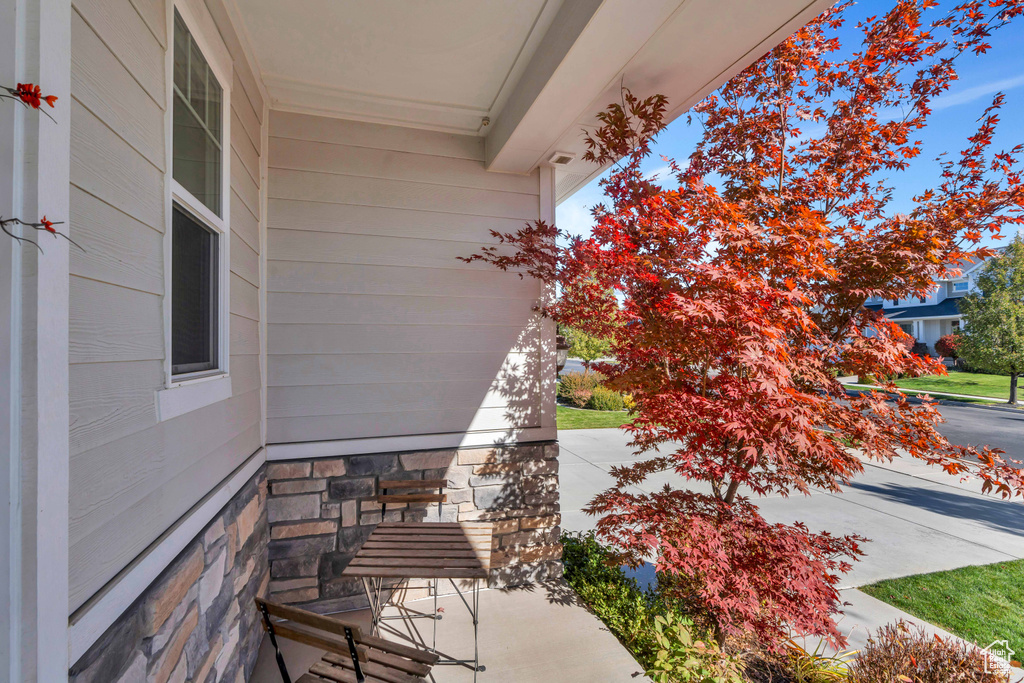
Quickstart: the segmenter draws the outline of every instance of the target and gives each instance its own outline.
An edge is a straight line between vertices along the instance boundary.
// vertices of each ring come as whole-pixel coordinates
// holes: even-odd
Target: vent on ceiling
[[[575,158],[575,154],[564,152],[555,152],[548,159],[549,163],[560,166],[565,166],[571,163]]]

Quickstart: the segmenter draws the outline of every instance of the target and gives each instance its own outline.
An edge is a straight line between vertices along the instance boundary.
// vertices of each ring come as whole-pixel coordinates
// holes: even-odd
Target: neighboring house
[[[0,13],[0,84],[36,82],[59,99],[52,121],[5,101],[0,112],[0,214],[56,219],[84,251],[40,234],[44,254],[0,238],[0,306],[8,324],[0,342],[0,556],[0,681],[247,680],[262,633],[251,602],[255,593],[328,611],[359,607],[363,592],[338,575],[381,515],[373,501],[377,476],[448,476],[450,501],[443,518],[495,520],[494,586],[556,576],[560,570],[554,383],[555,326],[534,311],[546,293],[538,282],[456,260],[494,242],[490,231],[514,231],[530,220],[554,221],[555,205],[604,170],[584,163],[582,133],[625,84],[640,94],[664,93],[673,119],[832,3],[827,0],[487,0],[356,2],[252,0],[11,0]]]
[[[948,267],[951,275],[936,279],[934,289],[925,297],[897,300],[883,300],[879,297],[873,297],[867,300],[865,307],[881,311],[891,320],[898,323],[904,332],[914,337],[917,342],[927,345],[929,353],[935,353],[934,344],[942,337],[960,329],[962,317],[959,310],[959,300],[969,293],[977,292],[976,279],[987,260],[972,261],[961,261]]]

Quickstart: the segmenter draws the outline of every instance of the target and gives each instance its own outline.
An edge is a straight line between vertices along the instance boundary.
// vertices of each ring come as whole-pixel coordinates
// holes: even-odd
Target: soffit
[[[487,133],[481,124],[484,117],[496,118],[563,0],[376,0],[364,2],[340,0],[304,0],[300,3],[277,0],[227,0],[236,4],[234,15],[240,19],[274,108],[476,135]]]

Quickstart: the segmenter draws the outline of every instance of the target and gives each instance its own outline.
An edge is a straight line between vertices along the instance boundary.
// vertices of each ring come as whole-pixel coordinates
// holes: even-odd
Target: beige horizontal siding
[[[540,425],[538,283],[478,263],[468,264],[459,260],[495,243],[490,231],[515,231],[539,216],[539,177],[492,174],[484,170],[480,139],[278,112],[270,116],[267,257],[268,387],[268,441],[281,443],[472,431],[494,432],[496,440],[513,428]]]
[[[539,399],[539,382],[526,387],[484,379],[465,381],[451,380],[437,381],[378,383],[306,386],[270,387],[267,394],[275,408],[268,415],[272,418],[334,415],[339,414],[369,414],[385,412],[401,412],[421,409],[424,404],[452,409],[505,408],[511,391],[531,402]]]
[[[338,175],[270,167],[268,188],[270,197],[277,199],[288,199],[444,212],[485,217],[512,218],[528,221],[539,216],[539,200],[537,195],[476,189],[432,183]]]
[[[526,222],[517,218],[490,218],[481,221],[480,216],[413,209],[351,205],[340,205],[332,203],[270,198],[268,205],[268,225],[277,230],[296,230],[440,240],[481,242],[491,240],[490,231],[514,232],[522,228]]]
[[[340,122],[336,119],[317,116],[274,111],[270,114],[270,128],[272,137],[282,139],[305,140],[333,144],[344,144],[375,149],[400,151],[435,156],[469,159],[482,162],[484,158],[484,142],[482,138],[353,121]]]
[[[518,378],[520,369],[535,366],[536,353],[516,353],[499,348],[489,351],[454,353],[404,353],[376,354],[372,353],[286,356],[275,356],[275,361],[268,369],[268,387],[289,386],[393,383],[405,383],[414,377],[421,381],[440,382],[466,380],[485,380],[489,382],[498,379]]]
[[[533,300],[533,289],[514,273],[506,273],[493,269],[472,270],[459,267],[449,259],[441,262],[442,267],[419,267],[401,264],[339,263],[275,261],[268,264],[268,275],[272,281],[275,292],[292,293],[402,295],[418,296],[428,291],[430,295],[447,297],[526,298]],[[408,259],[412,261],[420,256],[414,252]]]
[[[485,349],[508,349],[510,353],[535,350],[536,346],[537,330],[509,323],[502,325],[460,325],[432,323],[412,326],[397,322],[381,324],[267,324],[268,354],[284,356],[314,354],[429,354],[449,352],[470,353]]]
[[[505,407],[467,409],[456,407],[447,409],[437,406],[417,411],[394,411],[340,415],[282,418],[269,418],[267,422],[268,440],[275,443],[290,443],[331,440],[342,438],[360,439],[381,437],[476,432],[493,432],[496,444],[504,441],[511,426],[533,427],[539,425],[541,417],[539,402],[509,409]]]
[[[71,235],[86,251],[72,250],[70,317],[70,610],[74,611],[121,571],[261,445],[260,294],[260,132],[263,102],[239,84],[256,81],[236,54],[232,109],[231,157],[230,362],[232,398],[163,422],[157,420],[156,397],[165,382],[164,301],[165,103],[166,6],[162,0],[75,0],[72,19]]]

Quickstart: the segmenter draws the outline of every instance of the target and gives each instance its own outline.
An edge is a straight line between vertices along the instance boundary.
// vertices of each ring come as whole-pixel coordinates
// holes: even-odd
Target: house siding
[[[513,232],[540,216],[539,173],[523,176],[488,173],[483,166],[483,139],[274,111],[270,114],[267,235],[268,443],[283,443],[468,432],[504,433],[541,425],[540,359],[539,282],[477,263],[469,264],[457,260],[495,242],[490,231]]]
[[[163,314],[165,203],[165,109],[166,5],[160,0],[76,0],[73,5],[72,32],[71,202],[68,230],[85,251],[72,249],[70,319],[70,612],[80,607],[261,446],[260,281],[261,135],[264,106],[236,40],[224,38],[235,64],[231,99],[230,266],[230,372],[233,396],[226,400],[160,423],[156,407],[156,392],[164,386],[165,334]],[[217,25],[203,4],[190,0],[189,7],[207,25]]]
[[[180,681],[246,681],[252,673],[263,633],[253,599],[265,595],[270,581],[267,551],[269,533],[266,513],[267,491],[265,468],[261,468],[169,565],[161,575],[69,669],[68,683],[124,683]]]

